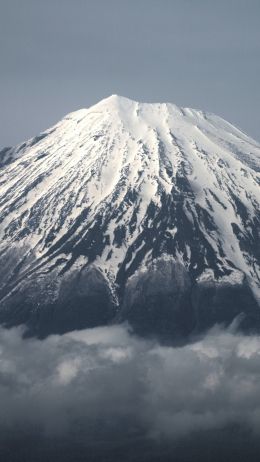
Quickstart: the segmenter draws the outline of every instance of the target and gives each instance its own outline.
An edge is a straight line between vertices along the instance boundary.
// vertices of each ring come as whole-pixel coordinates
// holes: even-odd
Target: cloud
[[[12,432],[32,430],[48,436],[70,435],[72,431],[82,432],[88,442],[107,439],[111,441],[137,435],[156,440],[161,438],[171,441],[205,431],[220,430],[233,425],[245,425],[256,437],[260,437],[260,338],[243,336],[230,331],[212,330],[202,340],[177,348],[161,346],[156,343],[133,336],[126,326],[113,326],[69,333],[61,336],[51,336],[42,341],[35,339],[23,339],[23,330],[19,328],[8,330],[0,329],[0,435]]]

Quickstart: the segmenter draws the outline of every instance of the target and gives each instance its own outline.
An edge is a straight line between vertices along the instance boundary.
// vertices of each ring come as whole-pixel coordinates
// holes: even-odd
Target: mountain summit
[[[259,195],[260,145],[229,123],[215,115],[166,103],[160,104],[139,103],[113,94],[92,107],[71,113],[54,126],[15,148],[5,148],[0,153],[0,322],[9,326],[24,323],[32,333],[39,335],[128,320],[137,332],[167,338],[178,338],[207,328],[218,322],[227,324],[243,313],[242,325],[248,328],[260,326],[258,299],[260,286]]]

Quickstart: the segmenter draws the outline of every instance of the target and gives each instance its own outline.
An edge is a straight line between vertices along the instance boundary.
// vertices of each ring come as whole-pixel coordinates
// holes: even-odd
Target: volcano
[[[5,148],[0,153],[0,322],[8,327],[21,324],[26,324],[28,334],[43,336],[54,333],[127,321],[138,334],[158,337],[167,340],[185,338],[195,332],[202,332],[217,323],[228,325],[236,319],[243,329],[260,329],[260,226],[259,197],[260,145],[241,131],[216,115],[167,103],[163,104],[140,103],[113,94],[92,107],[71,113],[54,126],[32,139],[13,148]]]

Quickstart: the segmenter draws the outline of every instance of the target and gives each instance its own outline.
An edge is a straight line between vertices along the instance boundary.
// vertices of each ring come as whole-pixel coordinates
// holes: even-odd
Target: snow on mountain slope
[[[259,294],[260,269],[259,264],[259,193],[260,145],[227,122],[214,115],[169,104],[144,104],[114,95],[87,109],[83,109],[68,115],[52,128],[23,144],[0,152],[1,173],[0,180],[0,221],[1,299],[2,313],[10,312],[9,305],[18,292],[30,300],[30,312],[40,310],[42,306],[60,297],[61,290],[67,279],[91,268],[107,282],[113,303],[118,307],[130,278],[148,268],[158,259],[171,259],[184,267],[193,284],[207,278],[210,271],[212,281],[237,281],[238,276],[246,279],[255,295]]]

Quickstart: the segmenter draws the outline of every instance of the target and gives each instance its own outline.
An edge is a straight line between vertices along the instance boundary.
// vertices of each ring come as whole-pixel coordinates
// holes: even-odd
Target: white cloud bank
[[[35,339],[22,339],[22,328],[8,330],[0,329],[0,429],[5,431],[32,428],[47,435],[63,435],[72,430],[79,429],[90,438],[102,438],[107,435],[135,434],[140,433],[153,438],[162,437],[172,439],[192,434],[197,431],[220,429],[232,424],[245,425],[260,437],[260,337],[248,337],[215,329],[202,340],[179,348],[166,347],[135,337],[124,326],[113,326],[70,333],[60,336],[52,336],[42,341]]]

